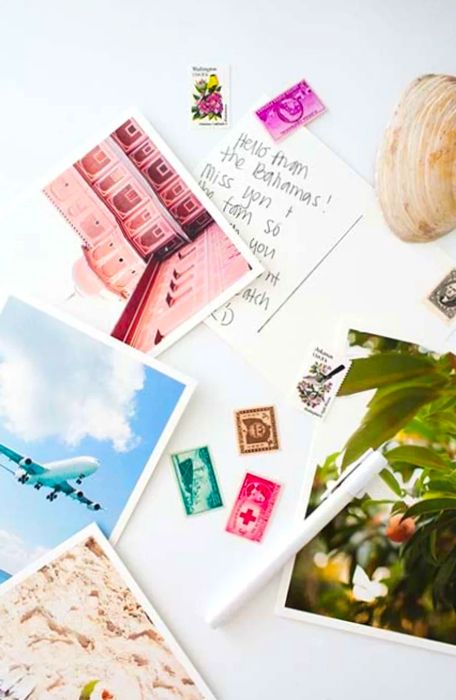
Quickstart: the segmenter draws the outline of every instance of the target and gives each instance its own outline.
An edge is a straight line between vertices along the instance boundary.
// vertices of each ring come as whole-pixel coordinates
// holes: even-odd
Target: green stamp
[[[183,503],[187,515],[194,515],[221,507],[223,503],[208,447],[207,446],[181,452],[171,455]]]

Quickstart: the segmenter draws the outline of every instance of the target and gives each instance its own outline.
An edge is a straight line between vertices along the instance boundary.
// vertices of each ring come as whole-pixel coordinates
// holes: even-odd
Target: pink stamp
[[[232,510],[226,527],[226,531],[257,542],[261,542],[282,485],[251,473],[247,473],[244,480]]]
[[[256,111],[257,117],[262,121],[274,140],[278,140],[299,126],[306,124],[324,112],[326,108],[319,98],[305,81],[300,82],[272,100]]]

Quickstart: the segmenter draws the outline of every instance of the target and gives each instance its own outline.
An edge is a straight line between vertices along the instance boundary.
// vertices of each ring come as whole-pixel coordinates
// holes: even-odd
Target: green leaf
[[[198,101],[200,100],[200,95],[196,94],[193,94],[193,98]]]
[[[399,462],[412,464],[418,467],[427,468],[437,470],[449,471],[451,465],[437,453],[433,450],[426,447],[410,445],[404,445],[393,449],[385,453],[385,456],[390,463],[394,465],[394,462]]]
[[[424,356],[411,356],[393,352],[389,352],[371,356],[366,358],[357,358],[352,361],[349,371],[337,394],[342,396],[364,391],[435,372],[435,366],[430,359]]]
[[[346,445],[342,465],[342,469],[360,457],[370,448],[375,449],[391,438],[413,418],[421,407],[435,399],[438,394],[436,389],[424,387],[417,387],[413,391],[408,388],[403,388],[389,392],[376,400],[372,400],[360,426],[350,438]]]
[[[380,472],[380,476],[386,484],[397,496],[402,497],[403,493],[403,490],[399,483],[393,474],[388,469],[384,469]]]
[[[444,510],[456,510],[456,496],[447,496],[441,497],[424,499],[421,501],[411,506],[406,512],[404,517],[411,517],[438,512]]]
[[[434,604],[438,601],[444,604],[452,606],[452,602],[449,593],[453,582],[456,565],[456,551],[454,548],[447,556],[445,560],[440,567],[435,577],[433,584],[433,596]]]
[[[90,700],[92,694],[96,686],[100,681],[98,680],[93,680],[89,682],[83,687],[83,688],[80,695],[79,700]]]

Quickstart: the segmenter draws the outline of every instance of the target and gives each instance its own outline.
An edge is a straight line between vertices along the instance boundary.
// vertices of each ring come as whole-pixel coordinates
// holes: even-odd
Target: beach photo
[[[394,639],[452,653],[456,651],[456,429],[456,356],[450,352],[441,354],[412,343],[352,329],[348,335],[351,366],[332,408],[317,434],[310,464],[309,479],[304,496],[309,512],[318,507],[323,494],[347,468],[372,448],[381,450],[389,464],[369,486],[366,494],[355,499],[330,522],[297,556],[290,577],[284,576],[280,612],[287,616]]]
[[[160,700],[214,700],[213,696],[157,613],[147,600],[98,528],[94,524],[81,531],[37,562],[35,566],[7,582],[0,590],[0,695],[24,700],[144,700],[151,697]]]
[[[193,382],[169,370],[159,363],[115,341],[98,339],[15,297],[8,297],[0,311],[0,582],[91,522],[96,521],[106,536],[117,541],[193,391]]]

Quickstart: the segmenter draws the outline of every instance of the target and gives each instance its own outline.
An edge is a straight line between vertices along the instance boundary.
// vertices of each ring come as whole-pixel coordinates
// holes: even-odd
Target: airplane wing
[[[25,456],[20,454],[0,443],[0,454],[2,454],[8,459],[13,462],[19,465],[23,461],[21,460],[27,459]],[[36,475],[40,474],[46,471],[43,467],[34,461],[30,460],[30,464],[21,465],[29,474]]]
[[[92,508],[96,511],[102,508],[95,502],[88,498],[84,495],[80,495],[79,491],[66,481],[62,481],[54,486],[55,491],[60,492],[73,499],[90,508],[92,506],[97,506],[97,508]]]

